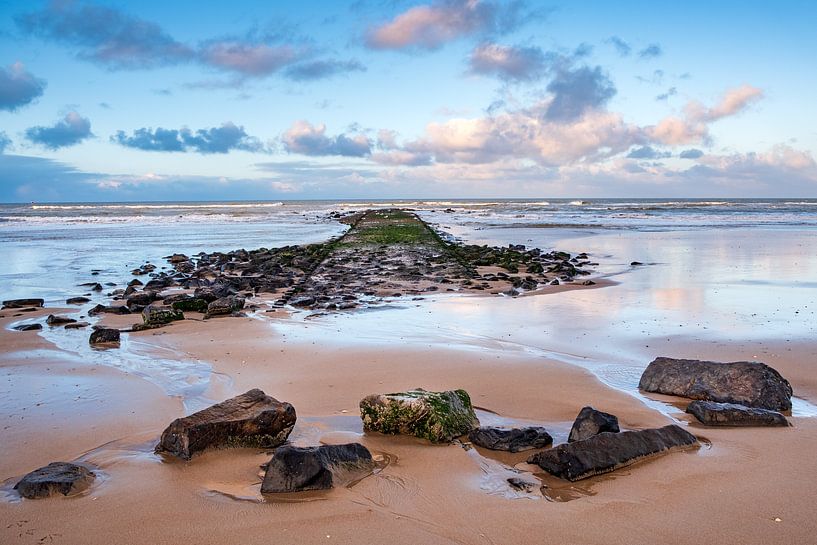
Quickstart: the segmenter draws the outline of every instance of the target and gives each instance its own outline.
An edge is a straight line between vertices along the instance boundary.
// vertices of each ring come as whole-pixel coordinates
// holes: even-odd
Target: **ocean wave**
[[[269,203],[224,203],[220,204],[214,203],[187,203],[165,204],[107,204],[103,203],[95,204],[44,204],[40,205],[34,204],[30,205],[30,210],[96,210],[100,209],[125,210],[132,210],[145,209],[149,210],[188,209],[232,209],[255,208],[276,208],[284,205],[284,202],[273,202]]]

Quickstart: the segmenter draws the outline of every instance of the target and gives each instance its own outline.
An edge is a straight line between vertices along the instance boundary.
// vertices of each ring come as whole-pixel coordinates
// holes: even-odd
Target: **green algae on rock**
[[[419,388],[404,392],[384,394],[373,394],[360,401],[361,416],[365,430],[389,434],[411,435],[429,440],[434,443],[449,442],[479,426],[479,422],[473,409],[469,394],[463,389],[440,392],[431,392]]]

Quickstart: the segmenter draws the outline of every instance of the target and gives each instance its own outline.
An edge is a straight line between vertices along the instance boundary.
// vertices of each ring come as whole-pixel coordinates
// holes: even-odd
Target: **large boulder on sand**
[[[267,395],[261,389],[255,389],[217,404],[188,416],[174,420],[163,432],[159,443],[155,449],[157,453],[166,453],[188,460],[196,453],[212,447],[253,447],[266,448],[275,447],[285,442],[296,422],[296,413],[294,407],[286,402],[281,402]]]
[[[619,433],[620,429],[617,417],[611,414],[599,411],[589,406],[585,406],[581,410],[574,422],[569,435],[568,442],[580,441],[603,432]]]
[[[150,304],[143,309],[142,316],[144,325],[151,326],[165,325],[173,321],[182,320],[184,319],[184,315],[182,311],[168,306],[163,306]]]
[[[95,474],[83,466],[65,462],[55,462],[25,475],[14,487],[22,497],[33,499],[45,498],[57,494],[67,495],[78,493],[88,488],[95,479]]]
[[[207,307],[207,316],[224,315],[228,315],[240,310],[244,307],[245,299],[241,297],[230,295],[231,296],[222,297],[209,303]]]
[[[791,410],[792,388],[788,381],[772,368],[760,362],[735,362],[727,363],[659,357],[648,365],[641,377],[639,387],[645,391],[678,396],[694,399],[730,403],[779,411]]]
[[[692,414],[703,424],[709,426],[739,426],[743,427],[754,426],[789,426],[788,422],[784,415],[776,411],[751,407],[735,404],[696,400],[688,405],[686,412]]]
[[[357,480],[374,470],[374,462],[370,452],[362,445],[358,443],[337,445],[323,445],[315,447],[303,447],[283,446],[277,449],[267,466],[261,489],[261,493],[276,493],[326,489]]]
[[[376,394],[368,396],[359,403],[365,431],[374,431],[386,434],[405,434],[427,439],[433,443],[448,442],[455,438],[465,434],[480,425],[471,403],[470,396],[462,389],[440,392],[430,392],[420,388],[404,392],[387,394]]]
[[[542,427],[509,428],[491,427],[480,427],[469,432],[469,440],[476,445],[487,449],[494,450],[508,451],[514,453],[527,450],[544,448],[553,444],[553,437]]]
[[[538,453],[528,458],[528,463],[535,464],[551,474],[564,479],[575,481],[630,465],[642,459],[685,447],[697,446],[698,442],[694,435],[676,425],[669,425],[662,428],[620,432],[621,433],[604,432],[584,440],[564,444]]]

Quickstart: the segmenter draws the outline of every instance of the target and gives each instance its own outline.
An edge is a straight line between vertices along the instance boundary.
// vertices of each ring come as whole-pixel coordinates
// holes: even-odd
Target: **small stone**
[[[118,345],[120,341],[120,332],[118,329],[108,328],[100,328],[93,331],[90,336],[89,341],[90,345]]]
[[[580,441],[603,432],[619,433],[620,429],[617,417],[611,414],[599,411],[589,406],[585,406],[581,410],[574,422],[569,435],[568,442]]]
[[[509,428],[489,427],[481,427],[469,432],[469,440],[476,445],[487,449],[507,451],[514,453],[526,450],[542,448],[552,445],[554,438],[542,427]]]

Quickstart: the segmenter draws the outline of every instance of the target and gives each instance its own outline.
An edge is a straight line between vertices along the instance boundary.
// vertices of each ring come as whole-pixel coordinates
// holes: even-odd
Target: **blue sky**
[[[485,0],[314,2],[235,2],[226,3],[176,2],[0,2],[0,202],[331,198],[630,197],[817,197],[817,112],[811,97],[817,84],[817,37],[813,30],[817,9],[812,2],[688,2],[681,4],[634,2],[546,2]]]

